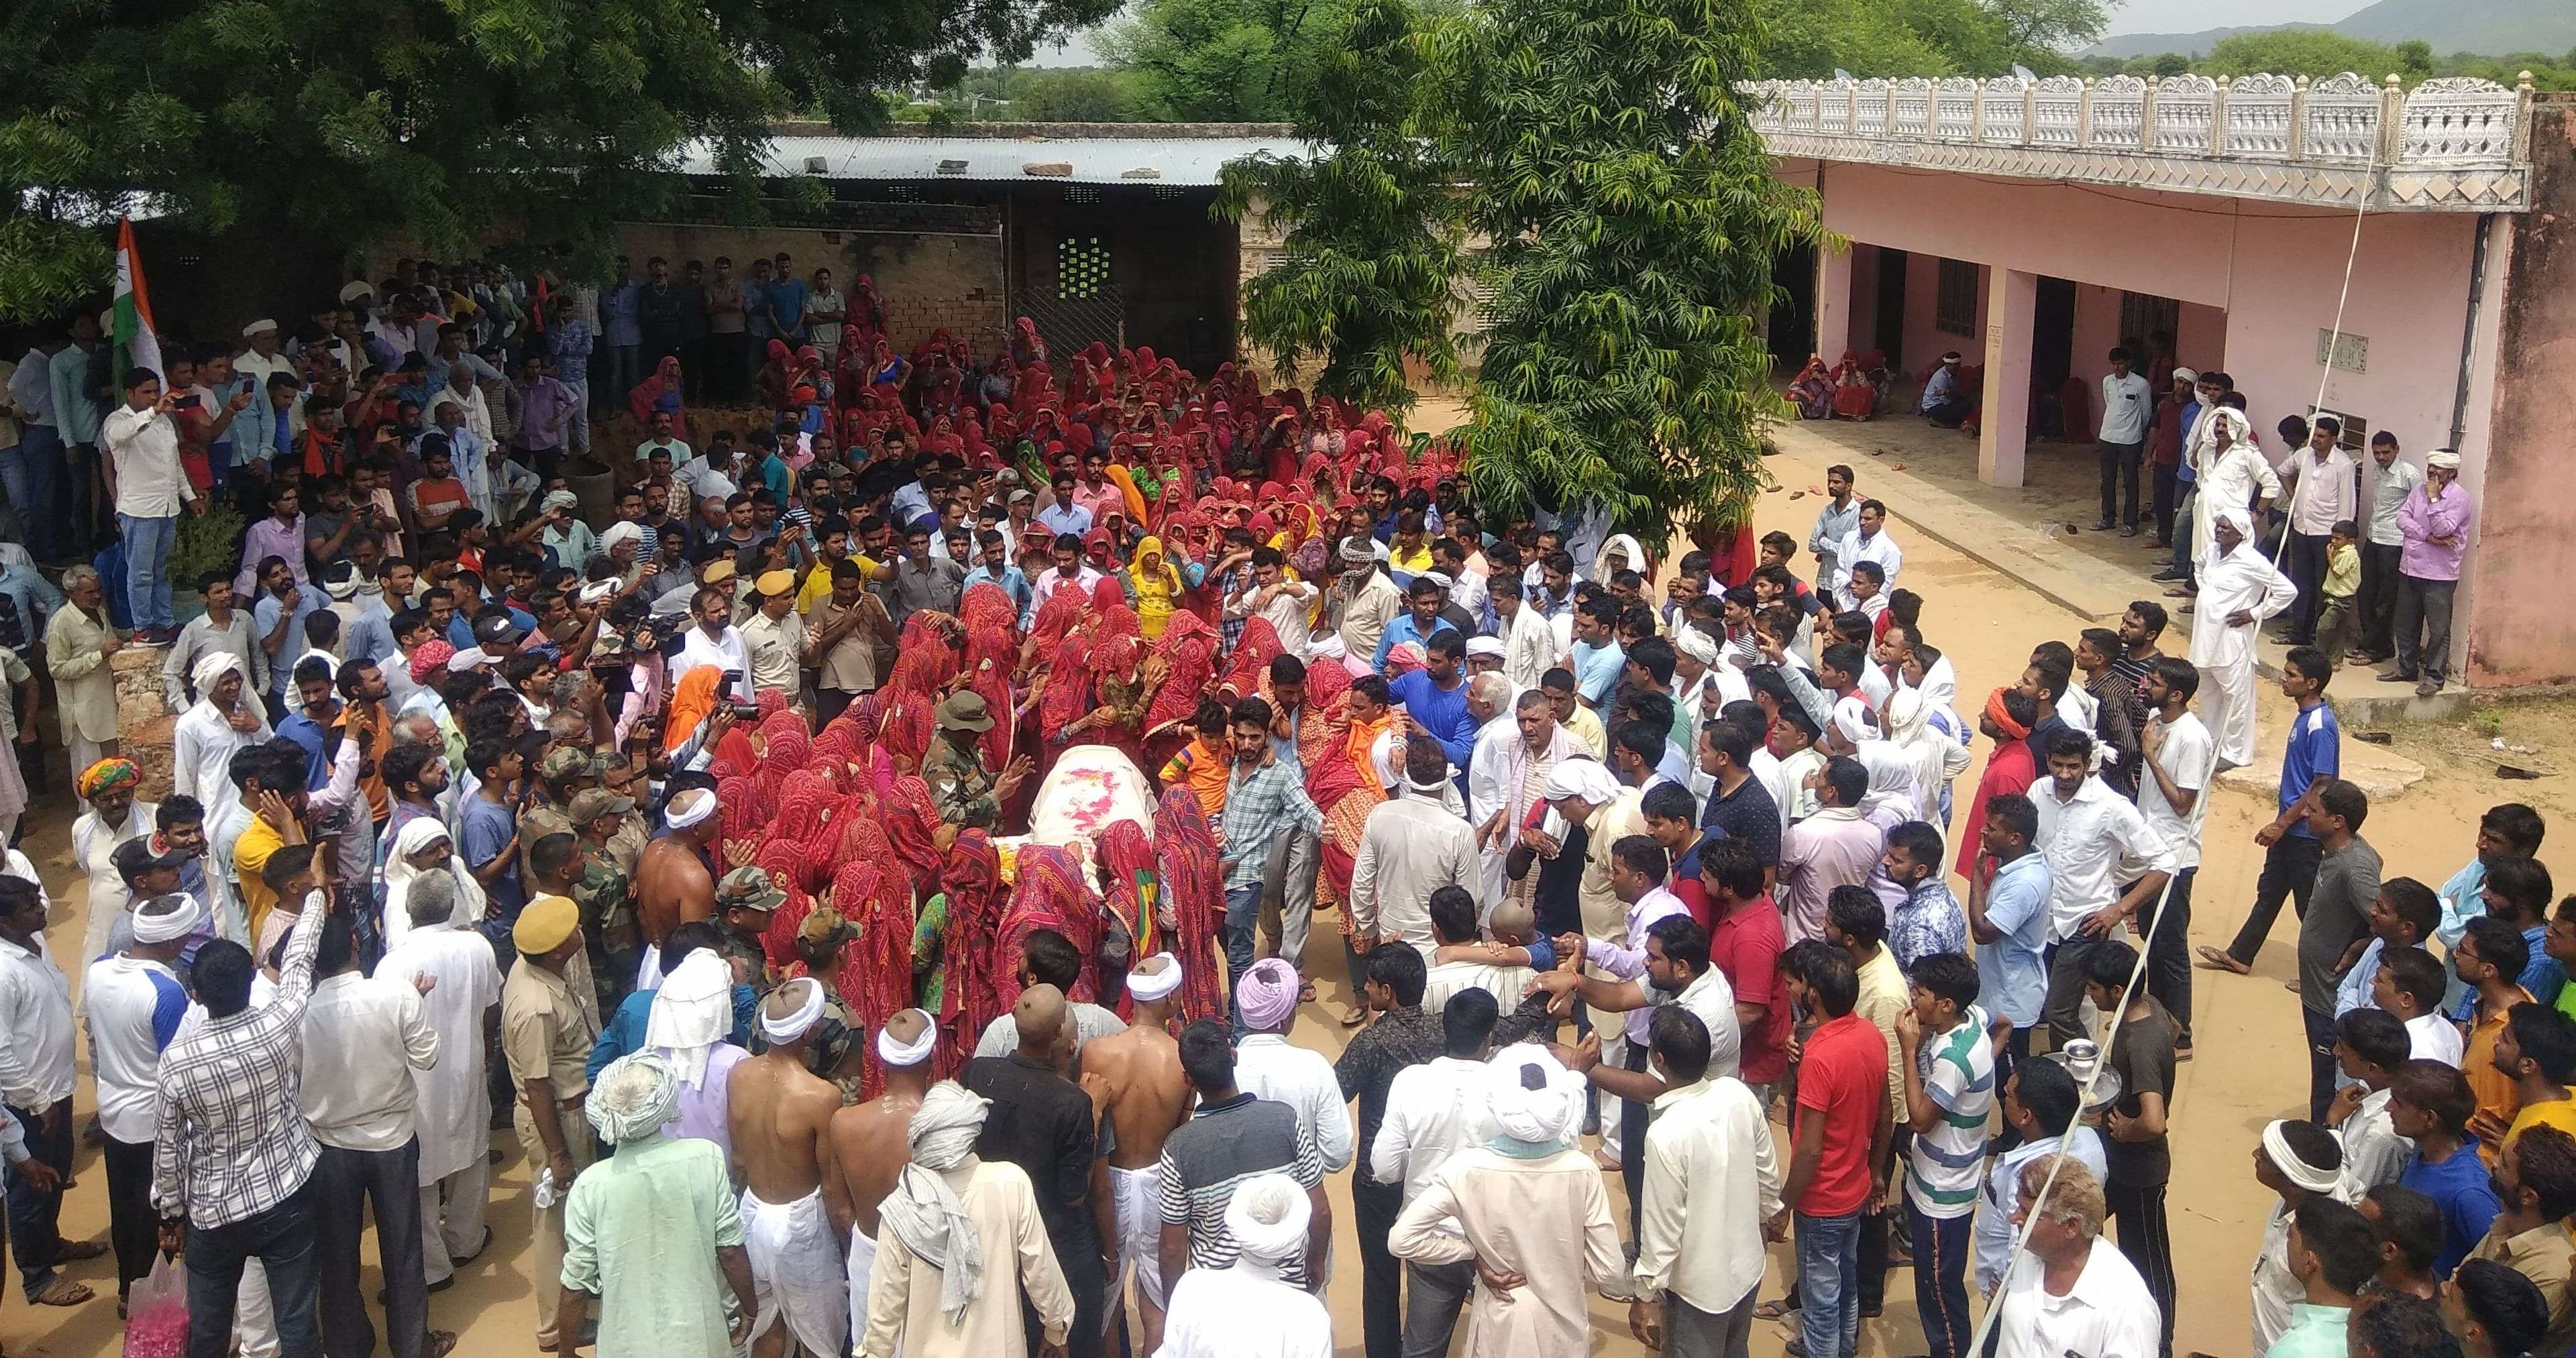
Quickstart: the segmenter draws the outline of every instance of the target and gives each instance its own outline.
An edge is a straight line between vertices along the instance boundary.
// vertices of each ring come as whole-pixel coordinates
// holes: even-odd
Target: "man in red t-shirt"
[[[2029,748],[2028,735],[2038,718],[2036,699],[2014,688],[1998,688],[1992,693],[1978,719],[1979,732],[1995,743],[1968,809],[1967,827],[1983,827],[1987,807],[1994,796],[2026,794],[2037,777],[2037,766]],[[1973,881],[1978,875],[1979,844],[1976,834],[1963,835],[1956,861],[1958,874]]]
[[[1711,918],[1711,961],[1732,988],[1741,1039],[1739,1076],[1767,1109],[1773,1092],[1786,1073],[1788,1048],[1795,1018],[1786,973],[1779,964],[1786,941],[1778,909],[1763,889],[1764,871],[1752,847],[1743,840],[1720,839],[1703,844],[1699,854],[1699,877]]]
[[[1884,1189],[1872,1177],[1892,1134],[1892,1112],[1886,1095],[1887,1041],[1874,1025],[1854,1014],[1859,982],[1849,953],[1819,940],[1807,940],[1785,953],[1791,999],[1819,1022],[1802,1044],[1793,1128],[1793,1155],[1781,1197],[1785,1205],[1765,1234],[1779,1240],[1794,1215],[1803,1347],[1807,1358],[1851,1358],[1856,1351],[1859,1310],[1859,1246],[1863,1214]]]

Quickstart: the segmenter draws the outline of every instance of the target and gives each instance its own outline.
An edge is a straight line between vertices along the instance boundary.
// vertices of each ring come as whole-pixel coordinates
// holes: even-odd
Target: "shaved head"
[[[895,1040],[907,1046],[918,1040],[921,1034],[932,1025],[929,1016],[919,1008],[906,1008],[889,1017],[884,1025],[884,1031],[892,1035]]]
[[[1497,937],[1528,937],[1535,927],[1533,910],[1527,903],[1508,899],[1496,906],[1488,919],[1487,927]]]
[[[793,1017],[810,1001],[811,988],[820,984],[809,977],[799,977],[780,984],[763,1002],[762,1011],[764,1017],[783,1021]]]
[[[1143,960],[1135,965],[1130,972],[1131,977],[1160,977],[1178,964],[1167,956],[1158,953]]]
[[[1027,988],[1013,1005],[1012,1014],[1022,1049],[1032,1051],[1051,1047],[1065,1028],[1070,1012],[1064,992],[1054,985],[1041,983]]]

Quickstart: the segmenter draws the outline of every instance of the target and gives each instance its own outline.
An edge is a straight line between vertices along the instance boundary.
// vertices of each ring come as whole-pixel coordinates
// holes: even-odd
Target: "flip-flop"
[[[1355,1029],[1362,1026],[1366,1020],[1365,1011],[1355,1009],[1344,1014],[1340,1020],[1340,1026],[1346,1029]]]
[[[1758,1304],[1753,1314],[1756,1319],[1774,1321],[1785,1319],[1794,1308],[1784,1298]]]
[[[108,1247],[104,1242],[92,1240],[62,1242],[57,1253],[58,1260],[81,1261],[99,1258],[107,1253]]]
[[[59,1307],[70,1307],[84,1304],[94,1299],[95,1293],[86,1285],[67,1278],[58,1278],[42,1292],[29,1298],[32,1304]]]
[[[2195,965],[2203,969],[2222,971],[2241,976],[2252,974],[2250,965],[2239,961],[2220,949],[2203,944],[2197,950],[2198,960]]]

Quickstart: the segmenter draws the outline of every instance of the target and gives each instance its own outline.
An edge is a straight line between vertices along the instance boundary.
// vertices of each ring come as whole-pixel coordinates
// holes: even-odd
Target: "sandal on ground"
[[[59,1261],[82,1261],[99,1258],[107,1253],[108,1247],[104,1242],[92,1240],[78,1241],[63,1241],[56,1256]]]
[[[1306,981],[1301,984],[1298,994],[1298,1004],[1307,1004],[1316,1002],[1317,994],[1314,982]]]
[[[95,1294],[87,1285],[65,1278],[58,1277],[41,1292],[30,1297],[30,1302],[37,1305],[63,1307],[82,1305],[94,1299]]]
[[[1794,1294],[1790,1296],[1759,1304],[1754,1311],[1754,1317],[1761,1320],[1774,1321],[1785,1319],[1792,1311],[1796,1310]]]
[[[2251,975],[2251,965],[2238,960],[2221,949],[2203,944],[2197,950],[2199,961],[2195,964],[2205,969],[2224,971],[2237,975]]]
[[[1354,1008],[1344,1014],[1340,1020],[1340,1026],[1346,1029],[1355,1029],[1361,1027],[1366,1021],[1366,1010],[1361,1008]]]
[[[459,1338],[457,1332],[432,1330],[428,1332],[426,1345],[424,1350],[425,1358],[442,1358],[456,1348]]]

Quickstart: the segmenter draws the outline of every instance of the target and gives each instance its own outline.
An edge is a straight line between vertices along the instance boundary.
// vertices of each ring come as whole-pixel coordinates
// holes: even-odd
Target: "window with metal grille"
[[[1110,280],[1110,254],[1098,237],[1068,237],[1060,240],[1058,255],[1058,293],[1064,298],[1085,298],[1095,296]]]
[[[2371,424],[2366,418],[2341,410],[2312,406],[2310,410],[2311,417],[2321,414],[2334,416],[2342,425],[2337,440],[2338,447],[2355,454],[2356,459],[2367,450]]]
[[[1969,338],[1976,338],[1977,295],[1980,268],[1974,263],[1943,258],[1938,261],[1935,315],[1936,329],[1944,333]]]

